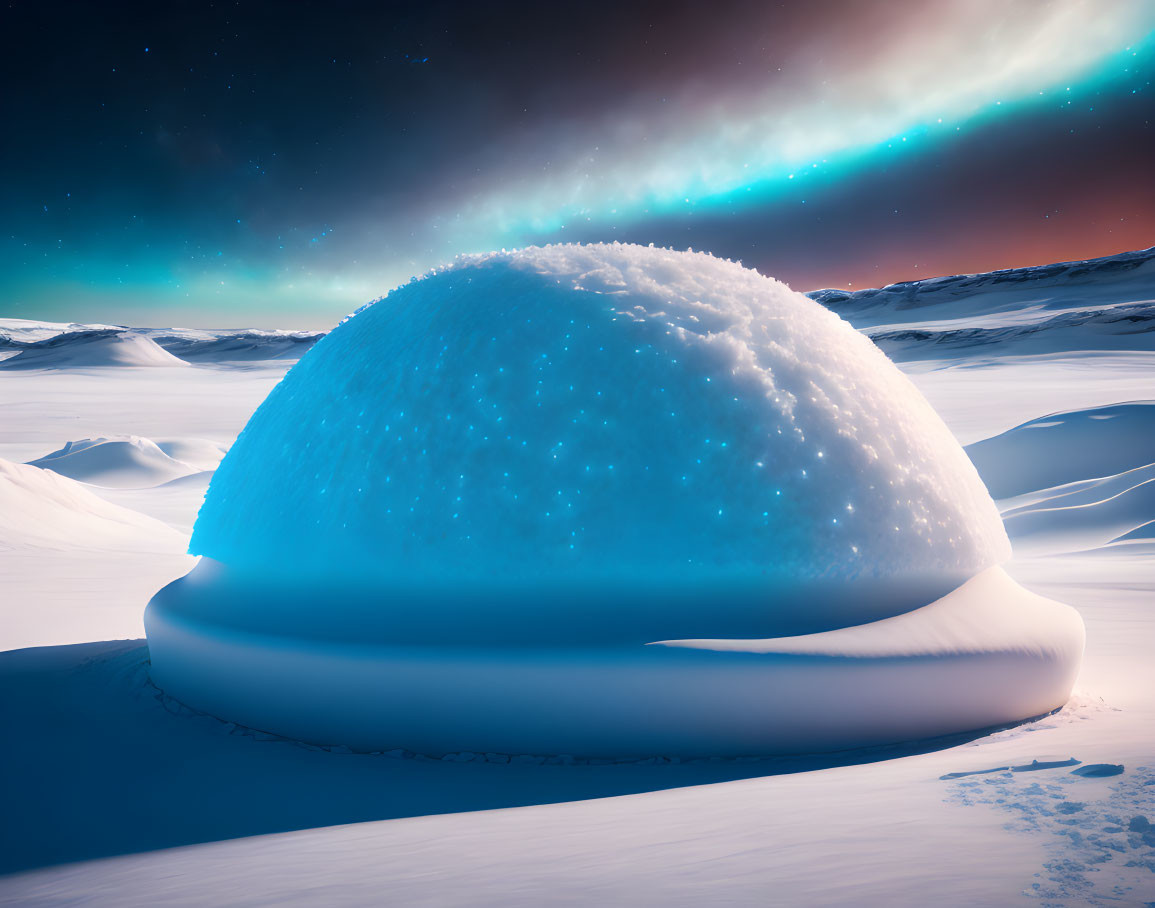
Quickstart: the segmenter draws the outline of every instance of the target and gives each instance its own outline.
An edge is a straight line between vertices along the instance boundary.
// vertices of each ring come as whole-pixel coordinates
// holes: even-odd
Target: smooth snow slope
[[[1155,463],[1155,401],[1132,401],[1108,406],[1049,414],[1029,421],[998,435],[970,445],[965,449],[994,497],[1004,499],[1041,489],[1085,479],[1099,478]]]
[[[617,245],[536,249],[471,258],[406,286],[348,320],[317,345],[259,409],[213,477],[190,546],[205,557],[194,572],[155,596],[146,615],[154,679],[167,692],[200,710],[295,738],[371,751],[402,747],[438,755],[459,750],[604,755],[779,753],[852,747],[974,729],[1047,712],[1068,696],[1083,646],[1079,618],[1058,603],[1039,604],[994,567],[1009,553],[995,507],[957,442],[909,382],[861,335],[813,302],[752,271],[705,255]],[[851,657],[821,632],[850,626],[870,639],[871,623],[942,600],[924,614],[929,647],[905,652],[869,645]],[[760,648],[644,646],[652,642],[700,638],[761,641]],[[807,654],[776,652],[769,638],[813,633]],[[997,578],[940,599],[979,573]],[[976,597],[1000,605],[968,615]],[[976,638],[967,622],[990,626]]]
[[[157,520],[98,497],[89,487],[52,471],[0,459],[0,650],[66,639],[140,635],[140,603],[154,586],[189,568],[191,560],[185,554],[187,537]],[[99,592],[110,584],[120,587],[120,596],[106,597]],[[123,581],[126,571],[133,575],[130,582]]]
[[[29,546],[48,548],[66,548],[77,547],[111,549],[131,548],[137,551],[169,552],[180,536],[160,523],[141,514],[104,501],[81,484],[48,470],[0,460],[0,549]]]

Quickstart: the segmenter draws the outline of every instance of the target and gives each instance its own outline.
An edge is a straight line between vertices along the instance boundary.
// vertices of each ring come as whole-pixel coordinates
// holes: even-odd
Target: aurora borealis
[[[1155,68],[1155,6],[1143,0],[823,2],[777,4],[596,4],[553,9],[531,4],[176,3],[172,5],[15,3],[4,13],[6,65],[2,281],[9,316],[154,324],[326,326],[363,302],[457,254],[561,240],[619,240],[706,250],[743,261],[804,290],[822,286],[870,286],[903,279],[1102,255],[1155,243],[1155,143],[1151,78]]]

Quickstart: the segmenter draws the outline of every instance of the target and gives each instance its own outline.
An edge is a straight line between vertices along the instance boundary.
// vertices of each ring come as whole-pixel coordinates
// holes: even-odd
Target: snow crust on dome
[[[789,628],[803,633],[921,606],[1010,555],[995,506],[960,446],[920,393],[874,346],[839,317],[773,279],[706,254],[616,245],[543,247],[471,257],[401,287],[352,316],[319,342],[268,396],[216,472],[190,546],[241,576],[298,587],[302,580],[387,591],[413,600],[431,624],[463,617],[443,603],[481,597],[515,624],[552,609],[542,591],[590,603],[611,590],[629,590],[634,606],[607,605],[606,621],[625,620],[659,595],[686,594],[690,611],[747,613],[805,612],[816,620]],[[799,594],[813,584],[854,588],[861,604],[822,610],[840,596]],[[672,624],[646,639],[708,631]],[[881,610],[877,602],[903,582],[914,586]],[[387,608],[378,600],[358,613],[352,628]],[[725,631],[763,633],[736,620]],[[294,621],[287,608],[275,620]]]

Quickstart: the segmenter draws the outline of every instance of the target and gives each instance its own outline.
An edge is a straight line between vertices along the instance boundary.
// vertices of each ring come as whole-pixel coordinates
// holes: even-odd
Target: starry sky
[[[68,3],[8,2],[0,27],[5,73],[0,316],[152,325],[324,328],[369,299],[459,254],[548,242],[617,240],[705,250],[739,260],[802,290],[828,286],[860,288],[906,279],[1097,256],[1155,244],[1155,4],[1147,0],[811,0],[791,2],[450,2],[391,3],[265,2]]]

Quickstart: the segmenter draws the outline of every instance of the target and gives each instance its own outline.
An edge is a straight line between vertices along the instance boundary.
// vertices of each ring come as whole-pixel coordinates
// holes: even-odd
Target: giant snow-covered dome
[[[154,670],[179,695],[196,649],[165,645],[193,633],[215,639],[261,635],[328,647],[383,647],[411,667],[412,654],[446,646],[489,664],[503,647],[540,655],[583,648],[618,654],[652,642],[815,634],[898,617],[926,606],[1009,557],[1009,546],[995,506],[959,445],[916,388],[864,337],[823,307],[771,279],[709,255],[618,245],[557,246],[468,258],[400,288],[354,315],[317,344],[270,394],[219,467],[197,521],[190,550],[206,557],[192,575],[157,596],[149,614]],[[356,733],[310,730],[288,712],[280,727],[310,738]],[[266,683],[247,665],[239,687]],[[461,747],[500,747],[502,734]],[[523,666],[520,678],[540,687],[542,679]],[[404,722],[381,716],[403,738]]]

